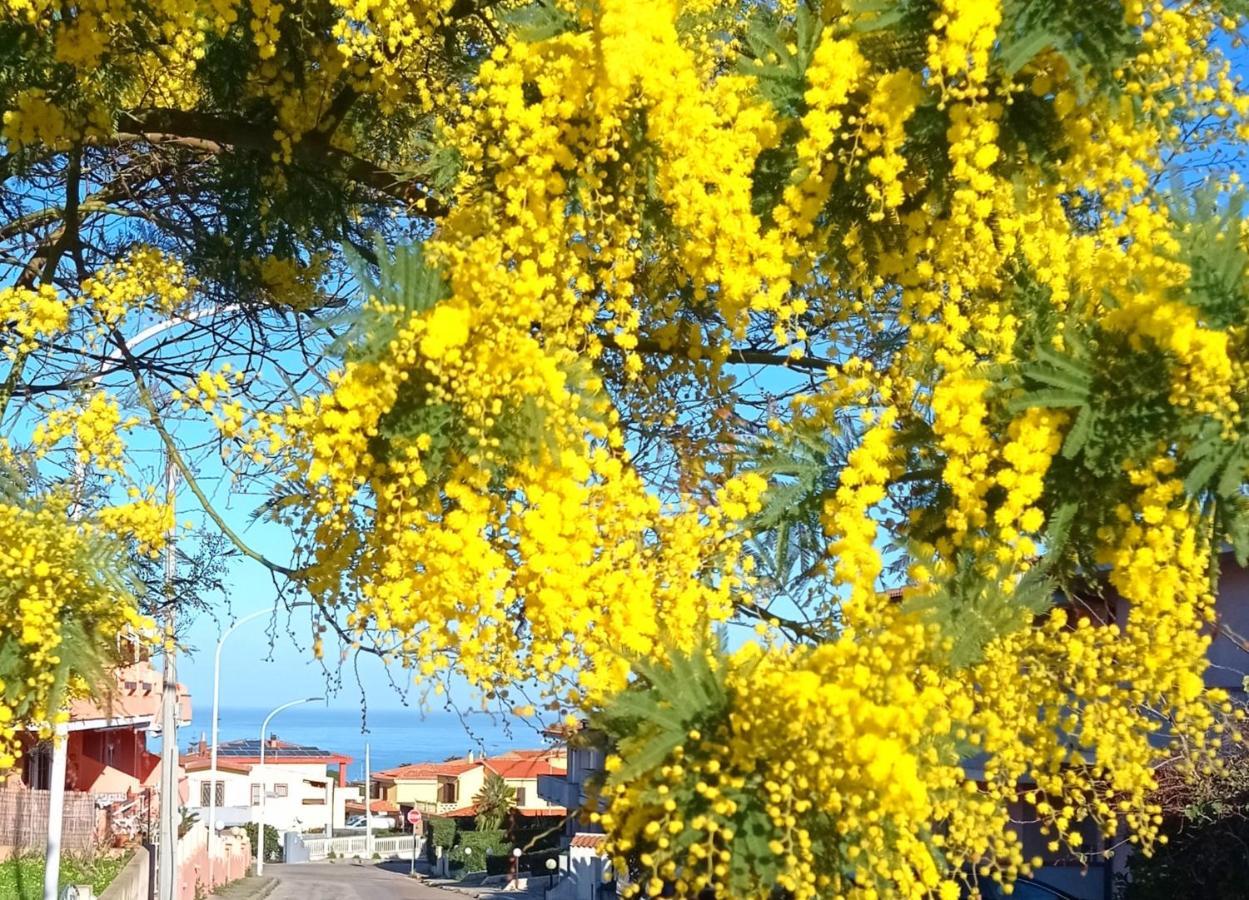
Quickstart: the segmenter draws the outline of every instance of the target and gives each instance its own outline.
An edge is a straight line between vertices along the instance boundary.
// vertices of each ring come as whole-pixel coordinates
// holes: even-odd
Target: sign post
[[[413,840],[412,847],[412,853],[410,867],[410,875],[414,875],[418,848],[418,835],[421,830],[422,820],[422,813],[417,809],[411,809],[407,814],[406,820],[412,827]]]

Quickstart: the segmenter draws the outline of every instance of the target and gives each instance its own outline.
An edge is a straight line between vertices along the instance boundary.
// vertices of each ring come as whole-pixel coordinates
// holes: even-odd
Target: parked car
[[[1000,885],[987,879],[979,883],[980,897],[984,900],[1078,900],[1070,894],[1057,888],[1026,878],[1020,877],[1014,883],[1013,891],[1010,895],[1005,894]]]
[[[374,813],[367,817],[363,814],[349,816],[345,821],[345,827],[364,829],[370,824],[373,830],[392,830],[395,826],[394,817],[382,814]]]

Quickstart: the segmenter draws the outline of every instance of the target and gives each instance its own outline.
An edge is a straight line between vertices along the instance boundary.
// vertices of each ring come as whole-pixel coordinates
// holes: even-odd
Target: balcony
[[[537,775],[537,793],[539,797],[549,803],[571,809],[577,808],[580,804],[580,794],[579,785],[569,783],[566,776],[562,775]]]
[[[71,731],[86,727],[95,727],[120,724],[144,724],[152,722],[159,717],[162,691],[161,674],[144,660],[115,670],[112,688],[98,700],[87,698],[72,700],[70,710]],[[191,717],[190,694],[180,683],[177,687],[179,724],[189,724]]]

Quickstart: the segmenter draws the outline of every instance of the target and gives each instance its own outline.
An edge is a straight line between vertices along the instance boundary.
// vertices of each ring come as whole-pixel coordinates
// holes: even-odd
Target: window
[[[216,781],[215,799],[210,798],[210,791],[212,787],[212,782],[208,781],[204,781],[200,783],[200,806],[205,807],[209,806],[210,802],[219,807],[224,806],[224,793],[225,783],[222,781]]]
[[[458,792],[458,781],[446,781],[439,784],[438,801],[441,803],[456,803]]]
[[[33,750],[27,753],[24,758],[24,780],[31,789],[40,790],[49,790],[51,783],[51,769],[52,755],[50,746],[46,743],[41,743]]]
[[[252,806],[258,806],[261,802],[261,784],[251,783],[250,788],[251,799],[250,801]]]
[[[284,798],[288,796],[288,785],[284,783],[274,783],[273,796],[279,798]]]
[[[525,804],[526,798],[526,789],[523,787],[517,787],[515,790],[515,805],[522,808]]]

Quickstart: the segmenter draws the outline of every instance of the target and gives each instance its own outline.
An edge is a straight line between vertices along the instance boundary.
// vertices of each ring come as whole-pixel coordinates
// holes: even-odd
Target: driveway
[[[424,885],[402,874],[369,864],[341,863],[268,864],[265,868],[265,876],[275,876],[278,885],[268,896],[268,900],[448,900],[460,895]]]

